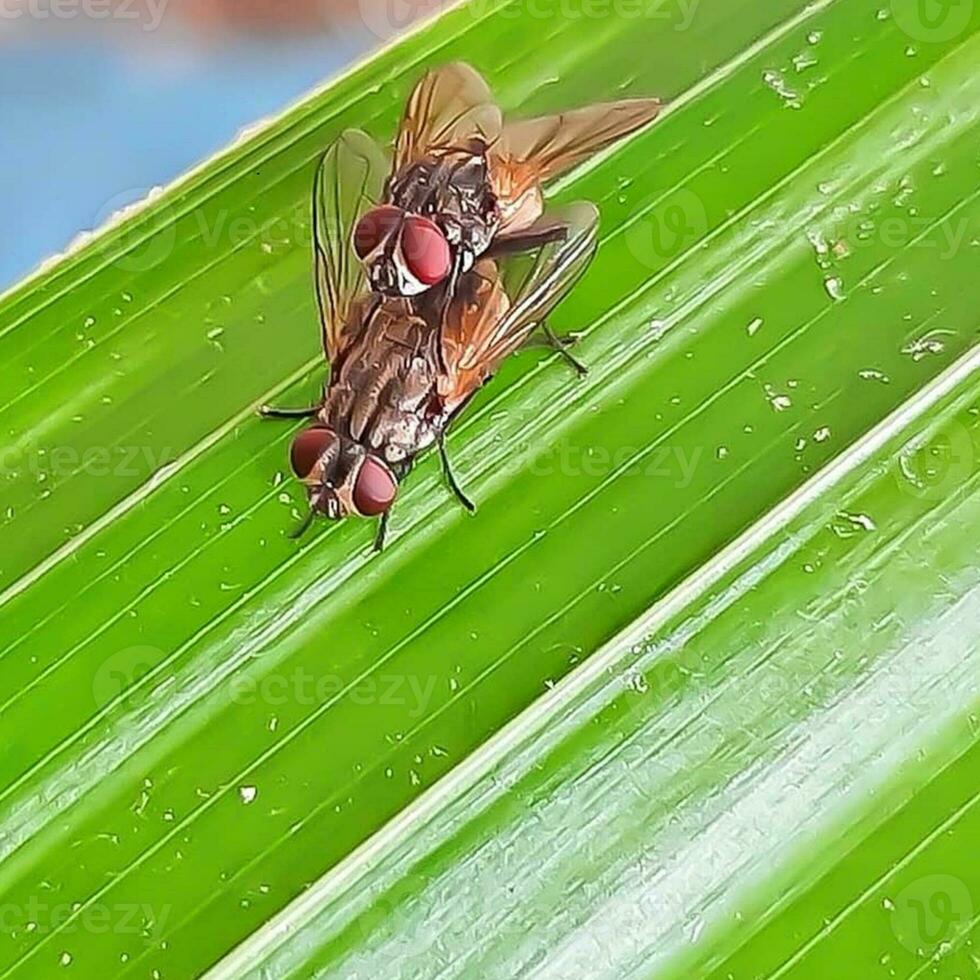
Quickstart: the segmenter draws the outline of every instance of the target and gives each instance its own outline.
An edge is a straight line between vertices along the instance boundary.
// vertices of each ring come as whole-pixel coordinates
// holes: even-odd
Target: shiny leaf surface
[[[860,899],[893,862],[921,852],[927,874],[954,874],[970,892],[973,871],[929,848],[971,780],[969,534],[976,442],[969,404],[948,497],[915,494],[840,506],[857,520],[774,569],[743,612],[734,607],[706,622],[693,659],[652,686],[639,711],[600,713],[589,739],[536,757],[549,793],[567,777],[566,848],[527,906],[498,902],[500,924],[527,913],[527,939],[501,946],[457,893],[399,886],[435,901],[460,938],[436,954],[433,936],[394,915],[340,933],[304,924],[294,947],[270,941],[268,923],[430,789],[440,800],[460,780],[473,753],[752,532],[753,547],[776,554],[781,541],[758,536],[779,505],[838,463],[864,474],[853,446],[968,363],[977,335],[979,14],[970,3],[926,19],[917,0],[634,5],[571,9],[543,18],[538,5],[478,4],[454,9],[304,102],[0,302],[1,428],[6,444],[0,491],[0,976],[196,976],[253,935],[256,963],[268,955],[349,975],[352,964],[373,962],[380,927],[399,946],[386,974],[431,969],[506,976],[517,962],[557,974],[591,950],[598,968],[690,977],[690,963],[721,977],[817,970],[837,941],[869,958],[869,971],[933,970],[931,943],[883,945],[888,911]],[[554,198],[595,200],[602,214],[600,251],[552,325],[585,333],[577,353],[592,371],[583,382],[550,355],[529,351],[513,359],[460,421],[449,442],[462,483],[480,504],[470,518],[451,498],[427,457],[404,486],[384,555],[373,555],[366,521],[319,527],[299,543],[288,539],[304,498],[288,475],[290,428],[255,418],[259,403],[312,401],[323,381],[311,279],[309,199],[316,160],[335,133],[356,125],[387,140],[410,86],[428,63],[466,58],[486,74],[506,110],[526,115],[623,95],[660,95],[673,101],[651,128],[552,189]],[[637,821],[627,786],[611,798],[620,802],[625,854],[656,848],[625,877],[620,856],[588,832],[618,818],[605,799],[571,792],[591,758],[603,779],[622,777],[622,762],[605,761],[603,738],[652,757],[633,792],[644,794],[649,822]],[[508,801],[508,820],[474,811],[443,843],[461,863],[431,865],[434,879],[463,872],[482,834],[498,843],[516,820],[529,850],[543,789]],[[754,863],[738,786],[772,829]],[[921,679],[924,702],[887,702],[892,671]],[[642,897],[651,925],[633,933],[616,898]],[[491,902],[504,865],[523,890],[535,884],[501,858],[480,902]],[[691,867],[706,873],[671,880],[673,864],[705,847]],[[768,661],[783,686],[775,699],[757,687]],[[941,400],[909,413],[908,425],[928,425]],[[646,745],[645,724],[676,748]],[[674,635],[665,620],[643,648]]]

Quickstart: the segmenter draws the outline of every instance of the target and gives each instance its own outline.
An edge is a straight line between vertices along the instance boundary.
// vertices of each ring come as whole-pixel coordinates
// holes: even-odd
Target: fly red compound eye
[[[297,434],[292,443],[290,453],[291,464],[294,472],[298,478],[304,479],[310,475],[317,463],[335,440],[334,434],[328,429],[320,427],[311,427]]]
[[[359,514],[370,517],[378,515],[388,510],[395,498],[397,491],[397,484],[389,470],[375,458],[366,456],[356,478],[353,494],[353,502]]]
[[[405,220],[401,239],[402,253],[409,271],[422,284],[430,286],[442,281],[449,274],[451,262],[449,246],[443,233],[434,222],[427,218],[416,215],[410,215]]]
[[[403,212],[399,208],[387,205],[375,208],[363,215],[355,227],[353,238],[353,243],[355,252],[359,258],[363,259],[377,248],[380,243],[397,227],[401,220]]]

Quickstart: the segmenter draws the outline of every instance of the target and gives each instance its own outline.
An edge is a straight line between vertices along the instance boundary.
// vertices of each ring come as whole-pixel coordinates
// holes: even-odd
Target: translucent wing
[[[512,122],[504,126],[500,139],[490,152],[491,177],[503,216],[502,230],[511,230],[535,220],[541,213],[542,204],[539,185],[564,172],[654,119],[662,107],[657,99],[635,99],[595,105],[551,116]]]
[[[409,99],[396,142],[394,169],[396,173],[404,167],[427,156],[434,150],[463,145],[470,139],[479,138],[489,145],[498,138],[501,127],[501,115],[483,78],[468,64],[456,62],[431,70],[418,82]]]
[[[364,213],[380,201],[388,165],[387,157],[376,142],[360,130],[347,130],[326,150],[316,175],[313,199],[313,224],[317,296],[320,310],[325,354],[332,363],[343,351],[355,332],[354,302],[365,288],[365,272],[353,249],[352,234],[355,224]]]
[[[447,311],[442,330],[442,351],[446,372],[440,391],[448,411],[456,410],[492,375],[503,360],[524,343],[572,287],[583,272],[594,254],[597,242],[598,213],[593,204],[581,202],[555,212],[555,217],[567,226],[565,240],[547,243],[534,255],[526,269],[522,269],[517,284],[505,286],[494,261],[482,259],[463,280]]]

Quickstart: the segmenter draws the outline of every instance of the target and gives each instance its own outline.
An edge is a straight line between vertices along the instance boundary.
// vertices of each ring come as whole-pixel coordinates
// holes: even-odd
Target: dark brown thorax
[[[490,178],[486,144],[474,139],[459,147],[450,147],[409,165],[390,179],[386,191],[386,198],[391,204],[407,213],[430,217],[444,234],[458,264],[458,271],[468,271],[476,258],[486,251],[496,233],[499,222],[497,204]]]
[[[360,330],[358,337],[332,369],[320,417],[321,423],[366,452],[377,456],[397,473],[407,466],[416,454],[432,445],[448,421],[442,414],[437,392],[439,372],[439,331],[432,328],[420,304],[397,297],[366,296],[359,306]]]

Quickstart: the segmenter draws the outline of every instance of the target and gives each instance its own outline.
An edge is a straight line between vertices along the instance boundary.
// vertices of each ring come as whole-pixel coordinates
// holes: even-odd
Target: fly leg
[[[446,449],[444,435],[440,434],[438,441],[438,445],[444,476],[450,489],[457,499],[468,512],[474,513],[476,509],[475,504],[469,499],[456,480]]]
[[[374,552],[382,552],[386,536],[390,511],[385,511],[380,517],[377,530],[375,537],[373,548]]]
[[[390,513],[390,509],[383,512],[379,519],[373,547],[374,552],[380,552],[383,550],[387,534]],[[398,483],[402,482],[411,470],[413,465],[414,460],[410,459],[392,466],[392,470]]]
[[[550,350],[555,350],[557,345],[543,335],[542,337],[532,337],[525,342],[521,349],[524,350],[536,348],[546,348]],[[556,334],[556,340],[564,349],[571,349],[581,340],[582,334],[576,331],[571,331],[564,334]]]
[[[570,353],[569,348],[578,342],[579,336],[572,334],[558,336],[546,321],[542,321],[540,327],[545,336],[545,344],[558,352],[580,377],[585,377],[588,373],[588,368]]]
[[[532,282],[542,274],[542,262],[561,278],[567,277],[569,282],[559,288],[557,295],[562,295],[583,269],[582,259],[588,257],[594,249],[594,244],[586,252],[582,247],[584,242],[593,243],[597,216],[593,208],[583,215],[566,208],[553,215],[546,214],[530,225],[516,232],[498,235],[487,252],[494,256],[504,256],[516,253],[539,251],[530,274]],[[544,336],[542,342],[559,353],[580,377],[587,375],[587,368],[567,350],[579,339],[574,335],[559,337],[542,316],[539,326]]]
[[[308,512],[297,526],[289,533],[289,537],[293,539],[299,539],[311,526],[315,517],[315,510],[311,507]]]
[[[487,251],[489,257],[500,257],[522,252],[532,251],[551,243],[565,241],[568,236],[569,228],[567,223],[547,216],[539,219],[526,228],[517,232],[499,234],[493,241]]]
[[[440,329],[444,323],[450,306],[456,294],[462,270],[463,259],[461,252],[457,252],[444,291],[439,319]],[[439,355],[441,362],[442,356],[441,347]],[[440,365],[445,371],[445,364]]]
[[[266,405],[261,405],[258,410],[258,414],[265,419],[285,419],[308,418],[316,415],[320,411],[320,406],[312,406],[305,408],[282,408]]]

